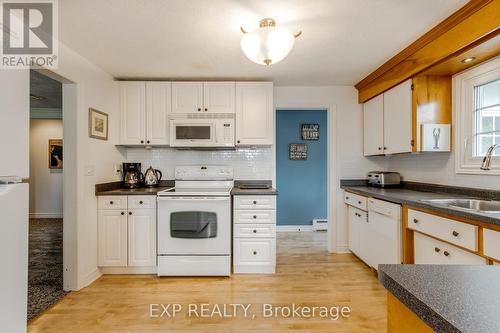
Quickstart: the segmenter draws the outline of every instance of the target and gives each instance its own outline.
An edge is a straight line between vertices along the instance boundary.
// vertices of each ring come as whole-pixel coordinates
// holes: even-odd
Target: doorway
[[[321,231],[325,231],[328,212],[328,125],[327,110],[323,109],[313,110],[304,110],[296,109],[292,110],[280,109],[276,111],[276,185],[279,193],[277,204],[277,225],[279,231],[312,231],[314,221]],[[318,232],[318,237],[324,240],[324,246],[327,247],[327,237],[326,232]]]
[[[63,171],[64,164],[63,147],[63,122],[62,83],[48,77],[31,69],[30,74],[30,178],[29,185],[30,191],[29,247],[28,280],[28,320],[32,319],[41,313],[66,295],[63,286]]]

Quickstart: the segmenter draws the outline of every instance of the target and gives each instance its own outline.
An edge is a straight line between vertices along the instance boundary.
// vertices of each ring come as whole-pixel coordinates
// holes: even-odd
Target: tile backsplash
[[[178,150],[171,148],[156,148],[152,149],[136,148],[127,148],[126,155],[127,162],[141,162],[143,170],[147,169],[150,166],[163,172],[163,179],[174,179],[174,167],[180,165],[196,165],[200,164],[215,165],[231,165],[234,169],[234,178],[241,180],[266,179],[273,179],[274,161],[273,150],[270,146],[265,148],[241,148],[234,150],[221,150],[209,151],[187,150]]]

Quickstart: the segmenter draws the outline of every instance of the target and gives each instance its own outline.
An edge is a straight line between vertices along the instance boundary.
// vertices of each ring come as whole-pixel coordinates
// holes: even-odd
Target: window
[[[480,169],[481,162],[489,147],[495,144],[500,144],[500,56],[494,59],[454,76],[453,83],[455,142],[455,165],[457,173],[478,174],[487,174],[500,175],[500,147],[494,151],[494,156],[491,170],[485,171]]]
[[[474,143],[474,148],[473,152],[474,156],[484,156],[489,147],[494,144],[500,144],[500,79],[488,83],[477,86],[474,89],[474,111],[473,115],[474,127],[473,131]],[[500,156],[500,150],[494,150],[494,156]]]

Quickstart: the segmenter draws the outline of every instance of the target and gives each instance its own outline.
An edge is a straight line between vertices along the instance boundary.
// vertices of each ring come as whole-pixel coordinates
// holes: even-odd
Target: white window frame
[[[457,174],[500,175],[500,156],[493,158],[491,170],[480,170],[483,157],[476,157],[472,156],[473,143],[472,138],[473,133],[474,91],[474,87],[483,84],[496,80],[500,78],[500,56],[460,73],[454,76],[452,81],[453,103],[453,110],[455,129],[455,170]]]

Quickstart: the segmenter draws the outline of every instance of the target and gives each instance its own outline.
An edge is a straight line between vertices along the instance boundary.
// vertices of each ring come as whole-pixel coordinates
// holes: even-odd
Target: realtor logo
[[[35,68],[57,69],[57,48],[58,44],[57,35],[58,30],[57,21],[57,4],[56,0],[36,0],[32,1],[12,0],[1,0],[0,14],[2,35],[1,56],[0,68],[12,68],[16,69]]]

